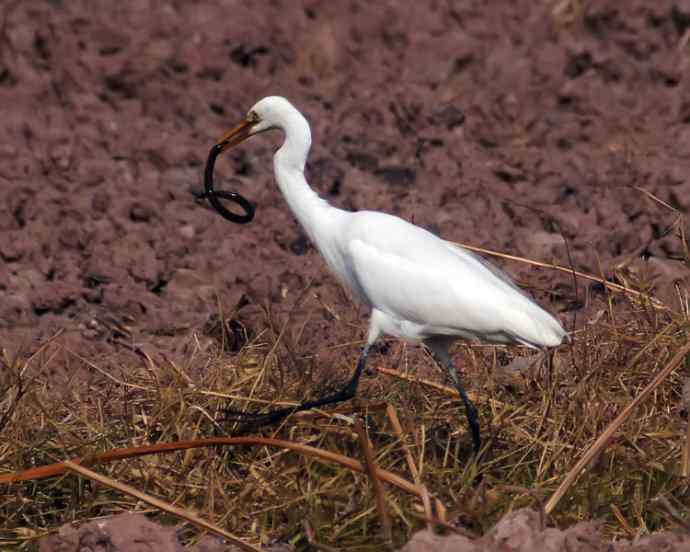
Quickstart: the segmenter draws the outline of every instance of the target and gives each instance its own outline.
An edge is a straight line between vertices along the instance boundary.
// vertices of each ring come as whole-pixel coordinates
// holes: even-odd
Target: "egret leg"
[[[371,316],[366,344],[358,361],[357,366],[349,382],[340,390],[327,396],[304,402],[296,406],[279,409],[263,414],[258,414],[225,410],[237,420],[249,420],[239,430],[239,434],[250,429],[280,421],[294,413],[341,402],[351,399],[355,396],[365,365],[371,347],[381,334],[380,323],[381,314],[374,310]]]
[[[481,448],[481,440],[477,409],[466,393],[463,385],[456,368],[452,362],[447,362],[446,367],[464,404],[468,423],[472,437],[475,456],[478,456]]]
[[[478,457],[481,447],[481,440],[478,411],[473,403],[467,395],[460,377],[457,370],[448,353],[448,345],[442,341],[430,340],[425,343],[432,351],[439,361],[447,370],[455,386],[464,405],[469,428],[472,437],[474,454]]]
[[[349,382],[342,388],[338,391],[329,395],[308,401],[306,401],[296,406],[279,409],[263,414],[258,414],[228,411],[237,419],[250,419],[247,424],[240,429],[240,432],[260,426],[275,423],[284,419],[294,413],[346,401],[353,398],[356,394],[361,376],[365,367],[366,361],[370,348],[370,344],[366,344],[358,361],[357,366]]]

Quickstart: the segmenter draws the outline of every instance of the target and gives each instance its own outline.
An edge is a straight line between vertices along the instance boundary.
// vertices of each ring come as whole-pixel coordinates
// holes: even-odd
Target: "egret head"
[[[280,129],[285,130],[288,120],[296,114],[301,117],[296,108],[284,97],[276,96],[269,96],[260,100],[250,109],[241,123],[228,131],[216,143],[221,146],[223,151],[233,147],[252,136],[273,129]]]

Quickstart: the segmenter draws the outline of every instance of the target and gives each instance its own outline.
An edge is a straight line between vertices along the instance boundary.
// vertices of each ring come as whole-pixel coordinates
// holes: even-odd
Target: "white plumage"
[[[311,142],[309,123],[294,106],[283,97],[267,97],[258,102],[249,112],[244,122],[224,135],[219,142],[225,148],[234,146],[250,136],[273,129],[284,131],[285,141],[274,157],[274,168],[276,180],[292,211],[338,280],[371,309],[367,342],[354,376],[344,391],[347,396],[329,397],[341,400],[354,394],[369,348],[382,333],[426,344],[448,370],[465,404],[476,451],[480,445],[476,410],[468,398],[448,354],[448,346],[457,338],[476,339],[486,342],[505,344],[517,343],[540,349],[559,345],[567,334],[558,321],[515,286],[509,277],[480,257],[398,217],[375,211],[349,212],[336,208],[316,195],[304,178],[304,169]],[[304,403],[299,409],[325,404],[322,400]]]

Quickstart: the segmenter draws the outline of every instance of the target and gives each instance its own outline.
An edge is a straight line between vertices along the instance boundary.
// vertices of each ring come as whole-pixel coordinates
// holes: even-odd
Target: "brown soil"
[[[507,515],[482,538],[472,539],[462,535],[439,536],[427,530],[418,532],[400,552],[426,552],[431,550],[437,552],[560,552],[565,550],[573,552],[634,552],[686,550],[690,549],[690,538],[687,534],[673,533],[659,534],[635,539],[631,542],[624,539],[614,543],[602,538],[597,522],[581,522],[565,530],[548,527],[539,513],[531,510],[523,509]]]
[[[441,536],[428,530],[417,532],[401,552],[522,552],[559,552],[565,550],[576,552],[614,552],[683,551],[690,550],[690,536],[682,533],[668,533],[638,538],[631,542],[623,539],[614,544],[601,538],[598,523],[590,522],[579,523],[563,531],[547,526],[537,511],[522,509],[507,515],[483,537],[475,539],[461,534]],[[78,528],[68,525],[61,528],[59,533],[41,540],[39,552],[80,552],[86,549],[103,549],[112,552],[182,552],[183,548],[178,542],[173,528],[157,525],[141,515],[124,514],[112,518],[88,523]],[[207,535],[197,544],[187,549],[191,552],[229,552],[237,549]],[[295,549],[287,545],[273,545],[265,548],[266,552],[288,552]]]
[[[666,284],[686,275],[676,261],[678,240],[663,235],[675,219],[674,213],[634,187],[640,187],[685,213],[690,205],[689,163],[690,131],[689,47],[683,39],[690,22],[690,6],[668,2],[590,2],[584,14],[561,12],[548,3],[498,2],[454,7],[453,2],[421,2],[402,10],[397,3],[267,2],[249,9],[232,9],[222,2],[135,2],[98,5],[78,0],[70,2],[7,2],[2,9],[0,100],[2,105],[0,181],[4,191],[0,207],[0,344],[8,349],[29,348],[64,328],[63,342],[87,357],[145,344],[156,350],[174,350],[221,308],[229,314],[247,292],[255,303],[274,302],[275,316],[285,315],[308,284],[317,295],[292,312],[292,321],[306,323],[293,345],[307,357],[319,347],[361,336],[361,326],[332,322],[328,310],[351,318],[354,312],[297,226],[272,181],[271,156],[276,141],[259,137],[218,164],[230,184],[258,203],[257,219],[248,227],[234,227],[194,200],[209,145],[259,98],[272,92],[289,97],[313,122],[315,142],[308,169],[311,182],[326,198],[343,207],[379,209],[403,215],[451,239],[568,265],[563,237],[567,238],[575,268],[599,274],[626,260],[637,270],[654,271]],[[589,300],[583,283],[576,302],[570,278],[516,266],[512,270],[552,309],[562,312]],[[459,109],[467,114],[464,129],[459,124]],[[671,285],[664,295],[673,300]]]
[[[654,279],[658,296],[669,304],[677,302],[676,283],[690,284],[676,232],[690,228],[677,216],[690,210],[690,4],[684,1],[498,2],[395,2],[265,1],[242,9],[221,0],[109,2],[70,1],[3,2],[0,7],[0,186],[0,349],[30,351],[61,329],[64,349],[101,362],[138,350],[176,355],[212,342],[214,316],[232,314],[233,348],[267,330],[284,334],[291,358],[324,368],[343,353],[330,347],[362,339],[364,316],[339,289],[293,219],[272,180],[271,156],[279,137],[254,139],[218,163],[219,178],[257,203],[257,217],[251,226],[232,226],[195,199],[209,145],[259,98],[272,93],[287,96],[312,122],[315,145],[308,166],[310,183],[334,204],[351,209],[377,209],[401,215],[452,239],[629,281]],[[602,287],[580,282],[576,293],[570,276],[515,264],[507,268],[570,327],[596,316]],[[350,360],[358,353],[354,344],[347,349]]]
[[[225,545],[222,540],[208,535],[203,537],[193,546],[186,548],[181,545],[177,537],[177,530],[173,527],[164,527],[149,520],[142,514],[122,514],[108,519],[89,522],[78,527],[68,524],[62,527],[57,534],[45,538],[40,541],[39,552],[79,552],[101,550],[109,552],[185,552],[228,552],[237,551],[237,547]],[[291,547],[278,545],[265,547],[266,552],[290,552]]]

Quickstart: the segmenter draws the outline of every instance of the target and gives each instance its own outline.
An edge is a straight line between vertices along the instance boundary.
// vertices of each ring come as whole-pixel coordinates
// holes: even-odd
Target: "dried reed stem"
[[[609,289],[629,294],[648,301],[655,308],[662,310],[668,310],[668,308],[656,298],[644,293],[622,285],[611,282],[603,278],[575,270],[569,267],[538,261],[499,252],[458,242],[453,242],[457,245],[465,249],[476,252],[509,260],[520,262],[538,267],[551,269],[567,273],[581,278],[600,283]]]
[[[613,435],[630,416],[636,407],[646,400],[677,367],[690,352],[690,342],[680,349],[662,371],[658,373],[652,381],[647,386],[611,423],[607,428],[597,439],[569,472],[558,488],[550,498],[545,507],[545,511],[548,515],[554,510],[560,500],[574,483],[584,469],[588,466],[591,461],[601,453],[608,444]]]
[[[431,531],[435,530],[432,519],[434,519],[431,504],[430,496],[426,487],[422,482],[420,476],[419,471],[415,463],[411,452],[404,436],[397,412],[393,406],[389,404],[387,407],[386,412],[394,432],[401,445],[409,468],[415,482],[421,493],[421,498],[427,522],[427,528]]]
[[[241,446],[245,445],[266,446],[288,449],[324,462],[336,463],[354,471],[365,473],[365,467],[357,460],[335,453],[300,443],[286,440],[262,437],[218,437],[211,438],[163,443],[146,446],[114,449],[80,459],[72,459],[72,463],[82,465],[88,465],[111,462],[117,460],[167,452],[172,452],[196,448],[218,446]],[[0,484],[7,484],[22,481],[36,480],[48,478],[64,474],[68,469],[64,462],[29,469],[24,471],[1,475]],[[377,477],[405,491],[421,498],[421,494],[416,485],[389,471],[377,468],[376,473]]]
[[[384,491],[380,481],[377,476],[378,470],[373,450],[365,429],[359,416],[355,416],[353,425],[353,429],[358,436],[359,441],[363,454],[365,462],[366,472],[369,478],[376,501],[376,506],[386,543],[392,546],[392,527],[390,519],[386,510]]]

